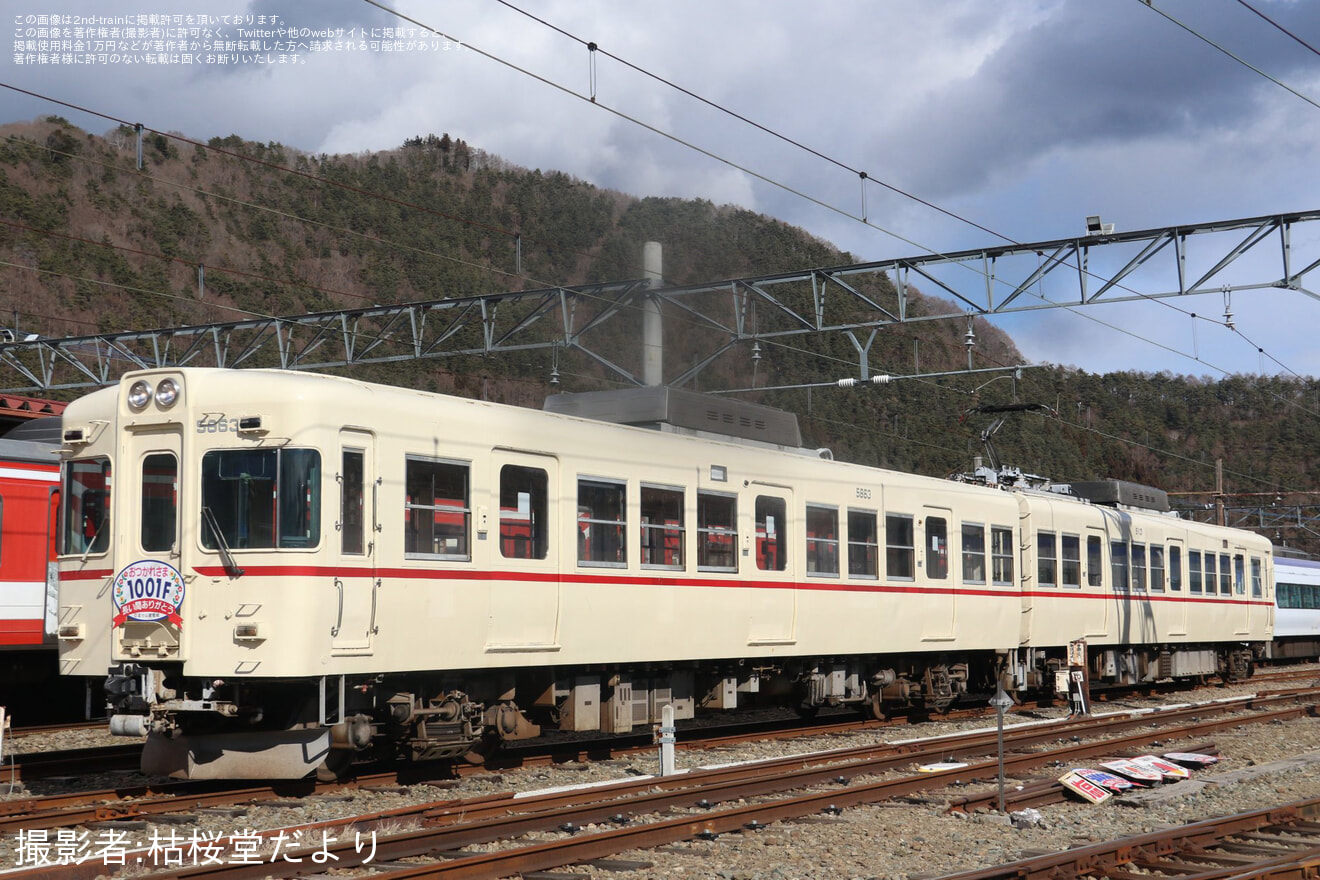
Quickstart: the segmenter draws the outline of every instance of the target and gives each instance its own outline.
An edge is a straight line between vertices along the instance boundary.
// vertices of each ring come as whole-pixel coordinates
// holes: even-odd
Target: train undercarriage
[[[921,655],[700,662],[620,668],[588,667],[338,676],[313,679],[238,681],[187,679],[166,665],[124,664],[112,669],[105,683],[114,734],[146,737],[142,771],[175,778],[333,778],[363,759],[481,761],[506,742],[535,738],[548,731],[622,733],[652,729],[668,706],[678,722],[703,714],[764,706],[789,706],[808,716],[825,707],[852,707],[877,719],[912,711],[940,713],[962,701],[993,695],[999,686],[1021,697],[1057,694],[1066,689],[1064,649],[1018,649],[957,656]],[[1171,679],[1248,678],[1262,647],[1249,644],[1151,647],[1092,647],[1088,652],[1088,675],[1093,684],[1135,685]]]

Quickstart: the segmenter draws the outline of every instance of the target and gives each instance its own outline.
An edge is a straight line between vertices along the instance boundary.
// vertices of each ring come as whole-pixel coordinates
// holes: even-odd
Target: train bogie
[[[499,741],[533,736],[546,729],[624,731],[656,722],[667,706],[680,718],[777,700],[800,707],[851,706],[881,715],[906,706],[947,707],[966,694],[1050,686],[1069,641],[1092,639],[1096,674],[1116,680],[1222,664],[1231,644],[1266,639],[1269,625],[1252,577],[1268,578],[1268,542],[1147,512],[861,467],[782,444],[738,441],[706,431],[653,430],[304,374],[180,369],[141,372],[68,408],[64,440],[66,510],[61,562],[61,613],[78,628],[61,645],[65,673],[109,676],[116,730],[153,739],[154,768],[186,776],[243,772],[200,760],[234,737],[236,756],[264,750],[291,776],[366,747],[415,759],[480,755]],[[1170,581],[1172,546],[1207,553],[1212,542],[1228,558],[1230,593],[1193,596]],[[1140,546],[1142,565],[1116,563]],[[1133,581],[1116,590],[1110,579],[1124,570]],[[1101,535],[1097,560],[1081,554]]]

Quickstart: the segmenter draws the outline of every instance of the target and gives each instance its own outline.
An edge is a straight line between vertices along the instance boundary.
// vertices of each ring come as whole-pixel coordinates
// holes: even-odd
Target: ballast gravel
[[[794,880],[810,878],[884,878],[888,880],[923,880],[1206,819],[1320,796],[1319,760],[1227,785],[1208,785],[1159,805],[1132,808],[1112,799],[1098,806],[1074,802],[1040,808],[1013,821],[994,812],[951,813],[945,808],[950,800],[994,787],[994,782],[955,784],[900,802],[889,802],[718,837],[677,843],[652,850],[625,852],[612,857],[607,869],[584,865],[556,868],[553,873],[602,878],[716,878],[720,880]],[[201,811],[157,823],[149,819],[122,824],[130,841],[143,846],[172,834],[183,840],[300,825],[446,799],[585,784],[658,771],[658,759],[617,760],[471,776],[443,784],[378,787],[261,805]],[[1246,724],[1214,734],[1222,762],[1207,770],[1193,771],[1196,779],[1311,754],[1320,760],[1320,719],[1306,716],[1280,723]],[[887,741],[897,741],[984,728],[987,722],[935,722],[795,740],[768,740],[710,750],[679,750],[680,768],[763,759]],[[0,801],[70,790],[120,787],[148,781],[135,773],[111,773],[69,781],[32,781],[27,787],[0,785]],[[1252,683],[1095,705],[1095,714],[1256,694],[1271,688]],[[6,741],[6,752],[89,747],[113,741],[98,731],[72,731]],[[31,842],[12,834],[0,835],[0,869],[34,866]],[[1065,715],[1067,709],[1045,709],[1026,717],[1008,715],[1005,727]],[[80,829],[62,832],[67,837],[80,834],[93,844],[105,831]],[[355,872],[336,871],[335,876],[353,876]]]

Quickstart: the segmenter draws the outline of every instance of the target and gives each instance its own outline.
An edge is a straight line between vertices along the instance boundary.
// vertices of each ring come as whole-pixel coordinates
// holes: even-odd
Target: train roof
[[[648,386],[597,392],[567,393],[550,396],[544,402],[544,411],[638,427],[711,434],[766,443],[776,447],[798,449],[803,444],[796,414],[763,405],[665,386]]]

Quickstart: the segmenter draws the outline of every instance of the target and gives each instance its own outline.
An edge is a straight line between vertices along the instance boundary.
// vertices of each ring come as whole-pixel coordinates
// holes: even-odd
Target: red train
[[[59,525],[60,471],[58,454],[59,418],[23,423],[0,440],[0,703],[18,723],[67,717],[83,708],[82,690],[59,676],[56,642],[58,603],[54,560]],[[44,402],[43,412],[63,410],[62,404]]]

